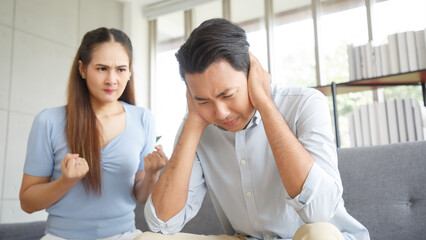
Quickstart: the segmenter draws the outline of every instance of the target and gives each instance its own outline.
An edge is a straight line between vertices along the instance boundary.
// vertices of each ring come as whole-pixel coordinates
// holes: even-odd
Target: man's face
[[[254,108],[249,99],[247,85],[247,78],[244,72],[236,71],[226,60],[219,60],[209,66],[203,73],[185,74],[185,79],[193,99],[196,110],[203,119],[210,123],[221,127],[229,131],[235,132],[243,129],[251,119],[254,113]]]

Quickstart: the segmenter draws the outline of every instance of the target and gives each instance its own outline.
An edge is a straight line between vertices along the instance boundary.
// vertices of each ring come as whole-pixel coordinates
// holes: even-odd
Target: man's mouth
[[[232,120],[227,122],[223,122],[223,124],[229,127],[232,126],[238,122],[239,118],[238,116],[237,118],[236,118]]]

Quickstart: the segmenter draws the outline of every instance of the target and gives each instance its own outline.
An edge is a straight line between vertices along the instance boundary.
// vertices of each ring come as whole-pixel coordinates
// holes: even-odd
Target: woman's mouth
[[[111,89],[105,89],[107,90],[103,90],[108,94],[111,94],[115,92],[115,90]]]

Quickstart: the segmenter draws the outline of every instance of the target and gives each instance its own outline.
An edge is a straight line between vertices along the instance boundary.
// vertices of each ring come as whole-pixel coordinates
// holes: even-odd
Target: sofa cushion
[[[46,226],[46,221],[37,221],[35,222],[13,223],[8,223],[0,224],[0,239],[3,240],[38,240],[44,235],[44,231]]]
[[[426,150],[426,141],[379,146],[338,149],[339,167],[344,189],[343,196],[348,212],[369,230],[371,239],[423,239],[426,235]]]

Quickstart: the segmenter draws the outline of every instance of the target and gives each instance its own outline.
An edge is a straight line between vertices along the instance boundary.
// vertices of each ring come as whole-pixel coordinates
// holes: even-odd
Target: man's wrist
[[[262,115],[268,111],[274,110],[277,109],[273,100],[271,99],[273,98],[265,98],[264,100],[259,102],[256,106],[254,106],[259,112]]]
[[[203,132],[204,130],[208,125],[204,120],[196,119],[195,119],[189,115],[186,121],[185,120],[185,125],[190,127],[191,130],[196,131]]]

